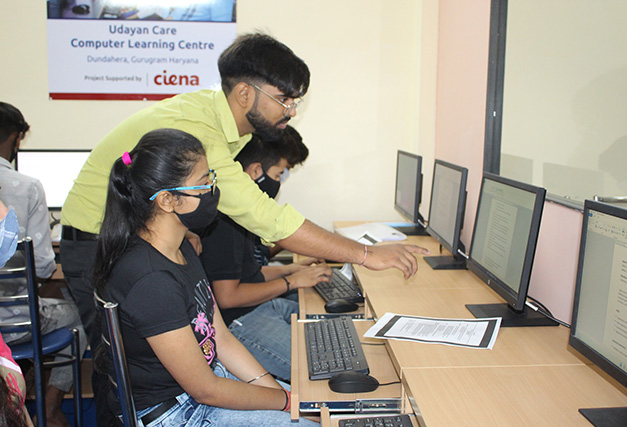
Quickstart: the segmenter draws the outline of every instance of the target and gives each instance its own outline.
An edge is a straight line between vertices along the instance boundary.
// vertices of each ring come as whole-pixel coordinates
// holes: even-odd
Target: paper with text
[[[470,319],[442,319],[402,315],[391,313],[385,313],[363,336],[372,338],[393,339],[431,343],[482,349],[492,349],[497,337],[501,322],[501,318]]]

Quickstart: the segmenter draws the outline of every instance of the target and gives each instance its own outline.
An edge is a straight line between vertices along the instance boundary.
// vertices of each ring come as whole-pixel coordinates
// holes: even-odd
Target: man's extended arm
[[[277,242],[283,247],[295,253],[341,262],[348,262],[358,264],[362,264],[366,267],[373,270],[383,270],[389,268],[396,268],[403,272],[406,279],[414,275],[417,270],[417,262],[414,254],[428,254],[429,250],[414,245],[402,244],[396,244],[373,246],[367,246],[367,254],[364,245],[351,240],[337,234],[331,233],[306,219],[303,224],[290,236]]]

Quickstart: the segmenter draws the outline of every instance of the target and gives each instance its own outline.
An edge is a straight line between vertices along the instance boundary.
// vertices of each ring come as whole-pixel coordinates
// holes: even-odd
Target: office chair
[[[109,348],[115,374],[115,380],[109,377],[117,391],[122,412],[122,417],[124,425],[128,427],[137,427],[137,418],[136,411],[132,395],[132,391],[129,374],[120,326],[117,308],[119,304],[105,301],[101,298],[94,289],[94,299],[97,307],[103,314],[105,319],[108,338],[103,334],[101,338],[103,343]]]
[[[0,297],[0,306],[28,305],[30,317],[29,321],[13,323],[0,323],[0,332],[4,333],[19,332],[29,332],[32,336],[31,341],[19,344],[8,344],[14,360],[32,359],[34,364],[37,425],[41,427],[46,427],[45,394],[45,386],[44,369],[68,365],[73,365],[74,395],[74,425],[78,427],[82,426],[82,411],[79,337],[76,328],[71,331],[66,328],[61,328],[46,334],[41,334],[41,328],[39,312],[38,286],[35,274],[35,266],[33,244],[29,236],[18,242],[16,254],[0,271],[0,286],[5,283],[15,287],[16,281],[25,281],[27,286],[27,295],[21,295]],[[54,354],[71,344],[71,355]],[[63,360],[44,361],[44,356],[52,355],[63,358]],[[10,262],[19,259],[20,253],[23,258],[23,262]]]

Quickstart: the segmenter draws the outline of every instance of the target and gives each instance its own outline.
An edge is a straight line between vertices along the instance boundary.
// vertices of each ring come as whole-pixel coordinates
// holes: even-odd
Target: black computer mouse
[[[326,312],[331,313],[340,313],[351,312],[357,310],[358,304],[349,301],[344,299],[335,299],[329,301],[325,304],[325,308]]]
[[[356,393],[371,392],[377,389],[379,385],[378,380],[368,374],[351,371],[344,372],[341,372],[334,375],[329,379],[328,383],[331,390],[338,393]]]

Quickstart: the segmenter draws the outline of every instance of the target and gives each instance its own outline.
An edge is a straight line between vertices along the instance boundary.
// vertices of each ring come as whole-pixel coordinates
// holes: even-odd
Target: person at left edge
[[[14,210],[19,226],[18,238],[31,237],[33,244],[37,279],[41,282],[48,280],[56,269],[55,258],[50,233],[48,208],[42,184],[39,180],[25,175],[13,169],[11,162],[16,156],[22,140],[30,127],[19,110],[11,104],[0,101],[0,197],[6,205]],[[41,333],[46,334],[62,327],[75,328],[79,331],[80,352],[84,351],[87,344],[76,305],[68,295],[68,299],[58,298],[39,298],[39,310],[41,325]],[[47,426],[69,426],[69,422],[62,410],[63,397],[73,386],[72,366],[60,366],[52,369],[45,395]],[[30,317],[28,304],[0,308],[0,322],[13,323],[28,321]],[[24,280],[3,280],[0,292],[3,296],[14,296],[26,294],[27,290]],[[31,340],[30,332],[7,332],[3,337],[8,346]],[[6,265],[17,266],[24,266],[24,260],[21,252],[8,261]],[[71,352],[71,345],[59,351],[68,356]]]

